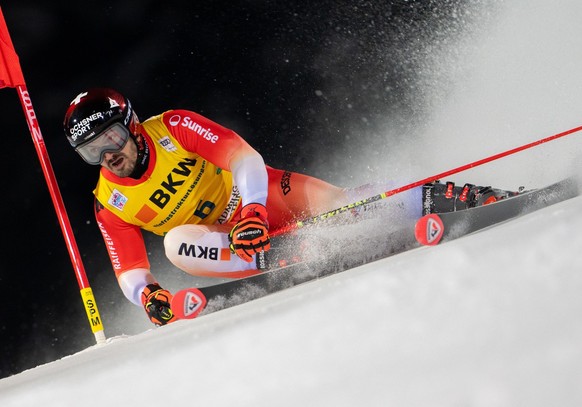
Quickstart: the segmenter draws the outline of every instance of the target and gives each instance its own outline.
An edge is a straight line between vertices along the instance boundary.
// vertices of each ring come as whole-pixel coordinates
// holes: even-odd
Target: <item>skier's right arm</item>
[[[154,291],[158,291],[171,299],[171,294],[162,288],[150,271],[150,265],[140,227],[126,223],[102,205],[96,199],[95,204],[95,217],[103,238],[119,285],[126,298],[138,306],[143,306],[151,321],[157,325],[162,325],[174,319],[166,317],[169,310],[163,310],[164,321],[158,313],[162,306],[152,307],[152,300],[156,303],[156,296],[150,294]]]

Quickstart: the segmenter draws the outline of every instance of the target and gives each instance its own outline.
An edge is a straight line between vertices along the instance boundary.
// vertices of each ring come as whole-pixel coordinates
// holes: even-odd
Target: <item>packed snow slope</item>
[[[233,308],[128,337],[112,337],[108,343],[4,379],[0,381],[0,403],[3,407],[62,406],[145,405],[158,402],[168,405],[257,406],[507,406],[582,406],[582,294],[582,271],[577,256],[582,245],[582,197],[578,197],[486,230],[436,247],[416,249]]]

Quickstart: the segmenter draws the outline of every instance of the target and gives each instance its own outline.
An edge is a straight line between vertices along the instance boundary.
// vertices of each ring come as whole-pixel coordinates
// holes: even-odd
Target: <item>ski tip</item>
[[[442,221],[440,217],[436,214],[430,214],[422,217],[418,220],[415,226],[415,236],[417,241],[422,245],[435,245],[439,243],[443,235],[444,231],[444,226]]]
[[[171,307],[174,314],[178,319],[191,319],[196,318],[205,307],[207,302],[206,298],[202,292],[196,288],[188,288],[176,292],[173,297],[171,303]]]

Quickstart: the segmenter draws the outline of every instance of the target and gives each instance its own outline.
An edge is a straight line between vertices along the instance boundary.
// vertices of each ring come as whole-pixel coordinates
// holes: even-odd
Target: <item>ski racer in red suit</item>
[[[170,306],[172,294],[161,287],[152,273],[141,229],[163,236],[166,256],[176,266],[190,275],[238,278],[258,273],[255,263],[255,254],[270,249],[269,232],[295,221],[319,214],[357,200],[356,191],[340,188],[310,176],[267,167],[261,155],[236,133],[194,112],[185,110],[170,110],[140,122],[128,99],[114,89],[96,88],[80,93],[71,103],[65,115],[64,128],[68,141],[88,164],[102,166],[95,191],[95,214],[120,288],[130,301],[143,306],[153,324],[163,325],[176,320]],[[420,217],[423,202],[419,188],[402,195],[408,209],[408,217]]]

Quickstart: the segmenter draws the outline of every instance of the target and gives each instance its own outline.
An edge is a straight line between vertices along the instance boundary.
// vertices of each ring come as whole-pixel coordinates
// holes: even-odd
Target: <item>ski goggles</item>
[[[120,123],[114,123],[94,138],[88,142],[79,146],[75,149],[80,156],[89,164],[94,165],[100,165],[106,152],[119,152],[124,148],[129,138],[129,130]]]

